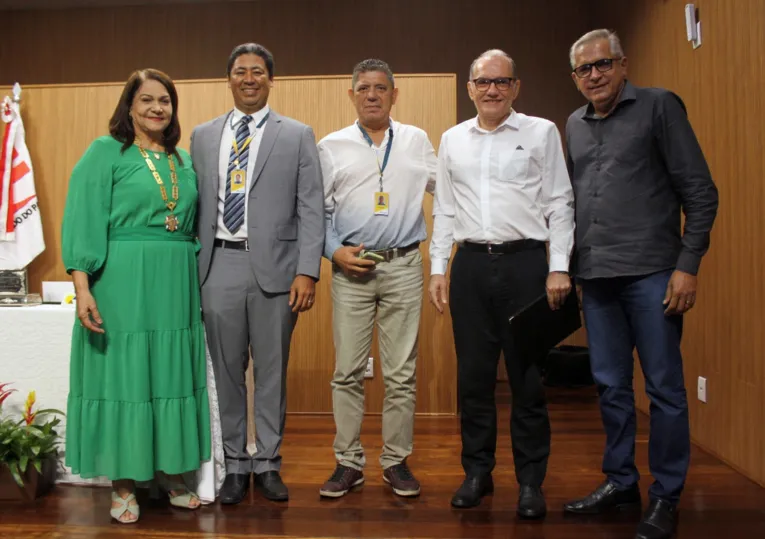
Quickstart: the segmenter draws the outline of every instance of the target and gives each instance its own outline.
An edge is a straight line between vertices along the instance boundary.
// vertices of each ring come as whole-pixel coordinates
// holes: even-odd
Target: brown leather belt
[[[407,246],[377,250],[367,250],[382,257],[386,263],[398,258],[402,257],[419,248],[419,242],[416,242]]]

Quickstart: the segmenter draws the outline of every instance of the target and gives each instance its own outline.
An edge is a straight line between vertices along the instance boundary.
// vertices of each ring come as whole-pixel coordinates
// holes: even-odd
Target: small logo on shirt
[[[524,148],[520,145],[519,144],[516,148],[516,150],[523,150]]]

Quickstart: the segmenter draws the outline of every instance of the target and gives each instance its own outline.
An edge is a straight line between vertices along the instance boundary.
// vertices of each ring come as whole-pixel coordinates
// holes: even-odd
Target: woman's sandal
[[[186,485],[181,483],[182,484],[170,484],[165,487],[169,498],[170,504],[176,507],[193,510],[197,509],[202,506],[201,500],[197,494],[190,490]],[[199,502],[197,506],[192,506],[191,502],[195,499]]]
[[[135,493],[131,493],[125,498],[121,497],[114,489],[111,494],[112,503],[119,503],[118,507],[113,506],[110,510],[111,517],[121,524],[131,524],[137,522],[140,516],[140,509],[137,503],[130,505],[136,500]],[[120,520],[126,512],[130,513],[131,515],[135,516],[135,520]]]

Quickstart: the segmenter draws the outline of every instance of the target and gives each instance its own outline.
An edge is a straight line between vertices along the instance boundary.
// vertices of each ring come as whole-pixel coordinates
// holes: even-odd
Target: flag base
[[[5,307],[18,307],[42,305],[42,297],[38,294],[14,295],[12,294],[0,294],[0,308]]]
[[[27,286],[27,272],[24,268],[23,270],[0,270],[0,307],[5,306],[17,306],[40,305],[42,300],[39,294],[29,294]]]

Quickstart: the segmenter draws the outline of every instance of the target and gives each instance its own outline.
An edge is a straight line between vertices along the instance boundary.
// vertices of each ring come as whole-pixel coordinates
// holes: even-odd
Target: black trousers
[[[517,352],[509,327],[508,317],[544,293],[548,268],[544,243],[538,247],[507,254],[491,254],[458,249],[452,265],[450,289],[450,303],[458,366],[459,401],[461,412],[462,464],[467,477],[491,473],[495,465],[497,426],[495,392],[499,354],[503,351],[512,394],[512,411],[510,428],[517,481],[522,485],[541,486],[545,477],[550,449],[550,427],[544,391],[539,371],[533,357],[523,357]]]

